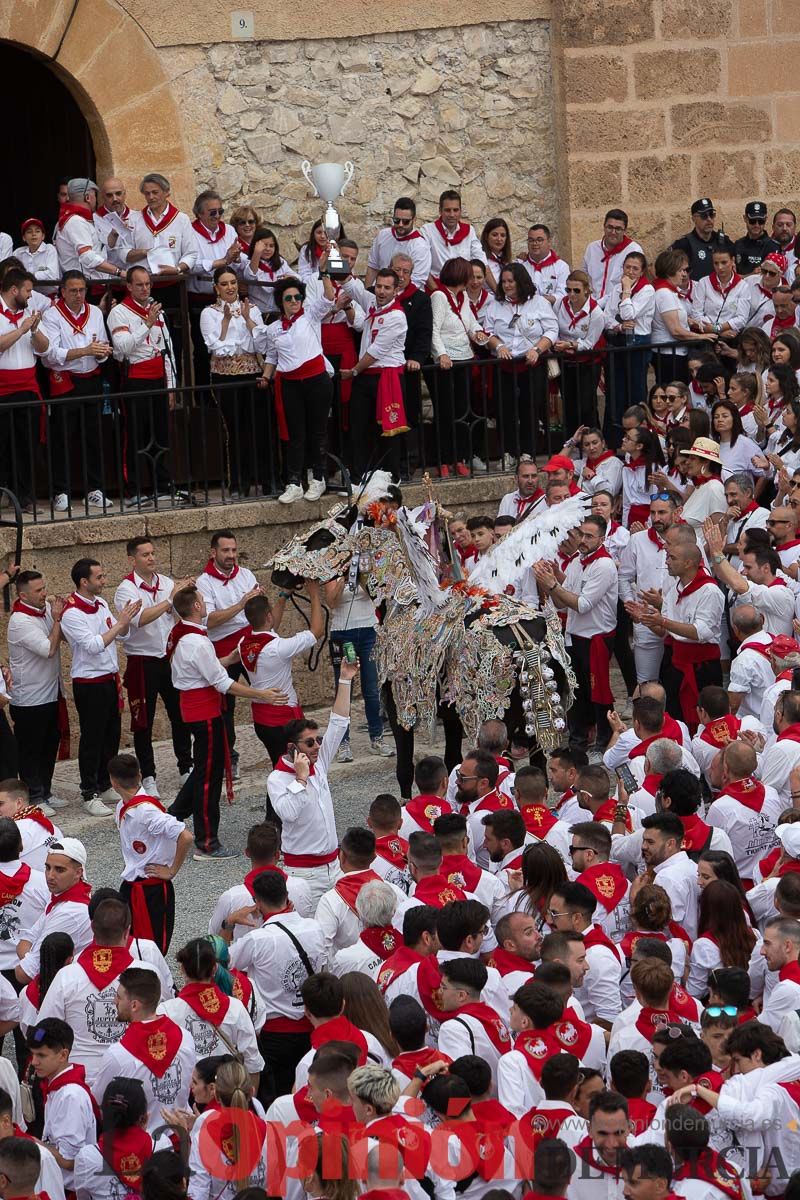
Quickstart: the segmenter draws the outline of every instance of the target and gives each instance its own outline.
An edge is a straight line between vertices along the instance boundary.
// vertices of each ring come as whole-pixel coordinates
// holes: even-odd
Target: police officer
[[[694,227],[688,234],[674,242],[672,248],[684,251],[688,256],[690,277],[695,280],[707,277],[713,270],[712,256],[715,249],[726,248],[734,254],[734,243],[724,232],[713,229],[716,213],[712,200],[708,198],[702,198],[695,201],[690,208]]]
[[[766,255],[782,249],[776,240],[766,234],[767,206],[763,201],[752,201],[745,206],[744,217],[748,234],[735,242],[735,251],[736,269],[740,275],[745,276],[756,270]]]

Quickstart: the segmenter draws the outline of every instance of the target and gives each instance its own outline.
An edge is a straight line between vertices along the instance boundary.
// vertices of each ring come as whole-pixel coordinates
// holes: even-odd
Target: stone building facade
[[[512,217],[517,245],[528,221],[542,218],[555,227],[563,254],[577,256],[589,237],[596,236],[605,207],[620,204],[630,212],[632,230],[651,252],[687,228],[689,202],[710,193],[729,232],[738,237],[745,199],[794,204],[800,197],[800,151],[795,144],[800,111],[800,79],[794,66],[800,47],[799,0],[499,0],[488,6],[469,0],[383,6],[356,0],[298,5],[251,0],[255,40],[238,42],[232,35],[231,10],[199,0],[169,6],[137,0],[0,0],[0,37],[43,58],[77,98],[91,131],[100,175],[113,171],[125,178],[134,204],[136,180],[149,168],[169,175],[177,202],[187,207],[198,188],[216,183],[229,209],[244,198],[256,202],[290,251],[320,211],[299,171],[302,160],[353,159],[357,175],[340,208],[349,232],[363,240],[388,216],[393,198],[405,191],[417,197],[422,219],[432,218],[440,189],[460,185],[466,212],[476,225],[498,212]]]

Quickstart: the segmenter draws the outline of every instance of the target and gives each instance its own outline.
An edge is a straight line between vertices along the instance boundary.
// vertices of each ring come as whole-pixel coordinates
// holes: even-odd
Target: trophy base
[[[328,261],[328,264],[321,274],[326,275],[333,279],[344,279],[350,276],[351,272],[350,266],[341,260]]]

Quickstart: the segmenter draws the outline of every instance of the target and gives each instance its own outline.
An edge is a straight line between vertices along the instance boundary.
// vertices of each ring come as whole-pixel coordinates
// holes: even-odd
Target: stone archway
[[[0,0],[0,38],[30,51],[44,60],[76,99],[89,126],[95,150],[99,177],[113,173],[127,181],[130,201],[135,207],[134,183],[148,170],[157,170],[169,177],[177,203],[189,202],[194,192],[193,175],[183,135],[181,116],[163,60],[137,23],[113,0]]]

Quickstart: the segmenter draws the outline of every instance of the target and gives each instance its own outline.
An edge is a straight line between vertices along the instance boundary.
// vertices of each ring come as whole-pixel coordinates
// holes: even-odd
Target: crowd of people
[[[459,192],[443,191],[437,219],[418,226],[414,198],[398,197],[390,225],[378,230],[368,249],[338,230],[339,274],[328,274],[330,243],[322,219],[315,221],[296,259],[254,207],[240,204],[226,223],[220,194],[210,188],[197,195],[191,216],[174,207],[166,177],[151,172],[139,184],[143,208],[130,209],[123,180],[77,178],[61,182],[59,218],[50,243],[45,220],[30,216],[21,225],[21,246],[0,233],[0,479],[31,507],[46,478],[53,512],[109,507],[111,464],[122,456],[121,501],[137,506],[186,500],[187,468],[170,459],[170,414],[181,401],[177,386],[195,381],[204,441],[219,442],[219,464],[203,456],[203,472],[216,471],[226,499],[265,493],[280,479],[282,503],[321,499],[332,471],[327,448],[334,448],[355,480],[381,464],[399,481],[429,463],[444,477],[513,467],[521,454],[534,454],[549,442],[549,428],[598,424],[598,397],[603,396],[603,431],[612,448],[620,447],[625,409],[646,402],[649,370],[658,384],[690,382],[701,397],[691,351],[724,377],[767,369],[770,343],[796,329],[795,215],[785,207],[774,213],[768,236],[766,204],[753,200],[745,208],[746,235],[734,242],[715,226],[715,205],[706,197],[691,205],[692,230],[649,263],[620,208],[606,213],[601,237],[587,245],[579,267],[558,255],[548,225],[533,223],[518,254],[506,219],[492,216],[479,233],[463,216]],[[116,417],[116,452],[109,449],[105,417]],[[102,403],[103,391],[125,394],[120,404]],[[182,287],[186,290],[188,323],[179,320]],[[784,350],[775,361],[785,366],[792,356]]]

